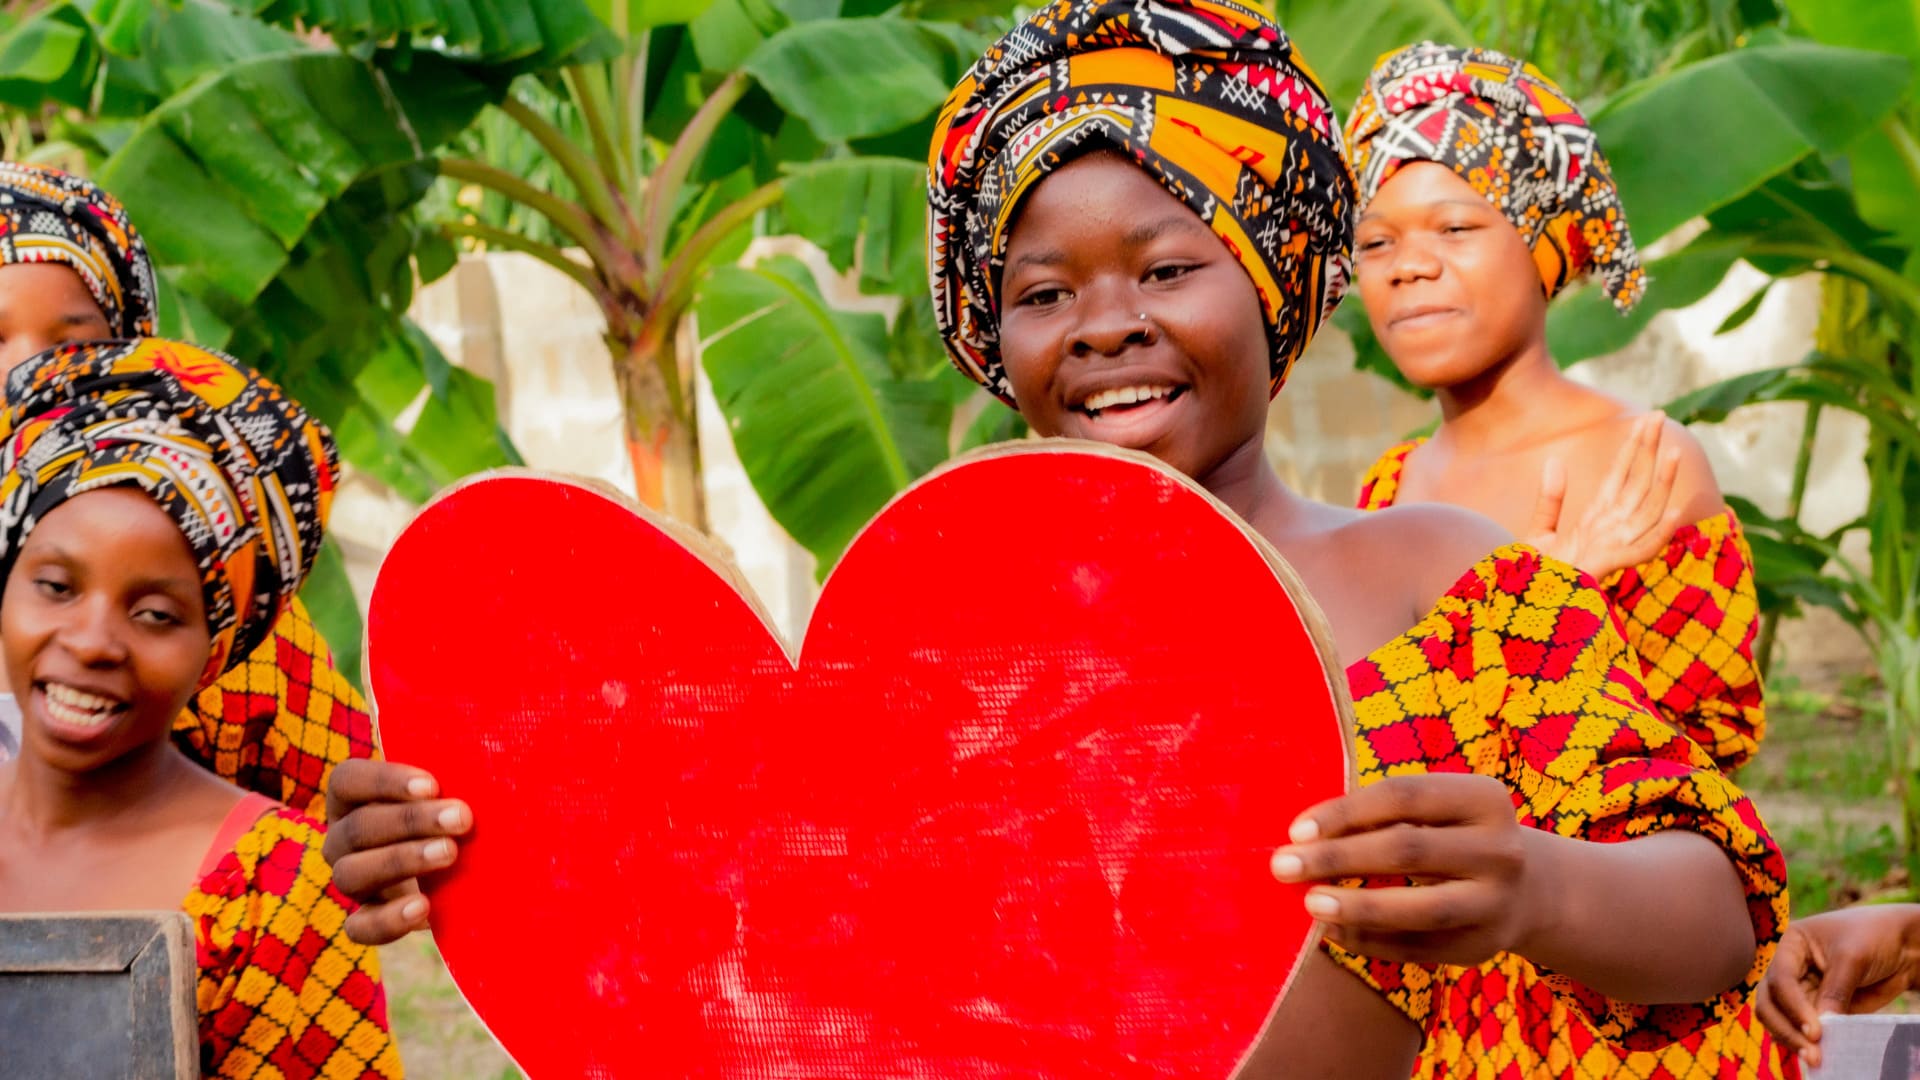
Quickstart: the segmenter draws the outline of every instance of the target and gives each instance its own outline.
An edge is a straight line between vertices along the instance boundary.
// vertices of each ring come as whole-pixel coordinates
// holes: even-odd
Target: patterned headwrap
[[[255,651],[300,586],[318,553],[339,470],[332,435],[279,388],[225,355],[164,339],[66,344],[25,362],[8,374],[0,417],[0,582],[4,582],[32,529],[53,509],[82,492],[119,484],[139,486],[178,524],[198,562],[214,646],[203,684]]]
[[[1328,100],[1282,30],[1259,12],[1229,0],[1055,0],[992,46],[955,88],[938,116],[929,160],[930,270],[936,316],[950,355],[961,370],[1011,404],[1011,390],[1000,358],[998,291],[1013,217],[1041,178],[1087,152],[1116,149],[1135,161],[1214,230],[1253,279],[1268,329],[1273,391],[1349,285],[1354,191]]]
[[[154,271],[144,244],[119,201],[84,179],[47,167],[0,161],[0,266],[43,261],[68,265],[79,275],[104,314],[115,337],[149,336],[155,333],[156,295]]]
[[[1510,220],[1530,246],[1548,298],[1589,270],[1597,274],[1617,309],[1629,311],[1644,292],[1645,278],[1609,168],[1585,117],[1557,85],[1532,65],[1488,49],[1443,46],[1429,42],[1404,48],[1379,60],[1349,118],[1346,133],[1363,209],[1402,164],[1427,160],[1446,166],[1468,181]]]

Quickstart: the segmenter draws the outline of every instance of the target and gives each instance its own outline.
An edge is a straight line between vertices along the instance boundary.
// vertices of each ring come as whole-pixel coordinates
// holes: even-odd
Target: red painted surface
[[[1226,1077],[1253,1041],[1312,933],[1297,887],[1276,884],[1266,866],[1297,811],[1347,789],[1346,748],[1326,674],[1287,592],[1254,543],[1202,496],[1156,467],[1108,455],[1056,450],[979,459],[934,475],[894,503],[856,540],[824,591],[796,667],[752,607],[696,554],[615,500],[564,482],[516,475],[474,482],[429,507],[401,538],[381,571],[369,626],[370,672],[388,756],[426,767],[475,808],[477,829],[454,872],[431,883],[436,940],[468,1000],[533,1080],[580,1077],[857,1078]]]

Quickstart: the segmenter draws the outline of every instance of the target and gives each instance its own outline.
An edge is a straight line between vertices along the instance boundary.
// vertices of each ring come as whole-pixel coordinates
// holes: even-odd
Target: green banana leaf
[[[742,61],[742,65],[787,113],[803,118],[820,140],[829,143],[881,135],[901,129],[932,114],[944,100],[951,83],[946,74],[952,66],[950,38],[905,18],[879,17],[798,22],[770,36]]]
[[[837,270],[846,272],[858,264],[863,293],[907,295],[926,292],[926,169],[920,162],[888,157],[858,157],[833,160],[795,168],[785,181],[782,207],[789,231],[802,235],[824,250]]]
[[[900,372],[889,359],[889,330],[881,316],[835,311],[824,302],[804,264],[781,256],[748,268],[725,266],[714,270],[697,304],[703,364],[745,470],[775,519],[817,558],[823,574],[865,522],[896,493],[947,456],[956,380],[944,367],[919,359]]]
[[[402,36],[418,39],[415,43],[488,64],[519,62],[527,70],[607,59],[621,51],[618,39],[583,0],[409,0],[385,3],[362,0],[221,0],[227,7],[284,27],[320,29],[342,45],[364,42],[386,43]]]
[[[1839,154],[1882,121],[1902,100],[1912,72],[1906,57],[1798,42],[1743,49],[1704,60],[1625,89],[1591,120],[1609,159],[1637,240],[1645,244],[1752,191],[1810,153]]]

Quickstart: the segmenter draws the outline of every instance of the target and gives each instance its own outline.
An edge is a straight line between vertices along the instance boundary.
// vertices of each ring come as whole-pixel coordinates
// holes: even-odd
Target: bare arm
[[[1614,843],[1582,841],[1519,826],[1505,785],[1484,776],[1436,774],[1391,778],[1309,810],[1294,827],[1294,844],[1275,853],[1274,871],[1281,880],[1326,882],[1365,877],[1410,878],[1423,884],[1410,887],[1313,887],[1306,898],[1307,909],[1326,926],[1329,939],[1355,953],[1398,962],[1474,965],[1505,951],[1517,953],[1615,999],[1640,1005],[1705,1001],[1735,985],[1753,962],[1756,944],[1741,882],[1724,850],[1701,835],[1675,831]]]
[[[1532,902],[1532,925],[1514,951],[1617,1000],[1641,1004],[1682,1003],[1708,1000],[1737,984],[1753,964],[1756,942],[1741,883],[1725,853],[1713,841],[1692,832],[1666,832],[1618,843],[1596,843],[1529,831],[1528,872],[1544,895]]]
[[[1411,1072],[1422,1041],[1419,1029],[1363,981],[1338,967],[1322,950],[1314,949],[1253,1052],[1233,1076],[1241,1080],[1404,1080]]]

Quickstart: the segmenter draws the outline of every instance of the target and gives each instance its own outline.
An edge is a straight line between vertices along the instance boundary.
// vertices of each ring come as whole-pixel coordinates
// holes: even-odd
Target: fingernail
[[[1309,913],[1317,918],[1329,918],[1337,915],[1339,911],[1339,902],[1333,896],[1317,892],[1308,894],[1305,900],[1305,908]]]
[[[1310,818],[1301,818],[1292,825],[1289,832],[1289,839],[1295,843],[1305,843],[1320,838],[1320,828],[1317,822]]]
[[[1281,881],[1293,881],[1301,878],[1304,868],[1304,862],[1299,856],[1285,851],[1274,854],[1271,863],[1271,869],[1274,876]]]
[[[454,854],[454,845],[452,841],[444,839],[438,839],[428,843],[424,851],[426,857],[432,864],[443,865],[452,861]]]
[[[450,806],[441,810],[437,817],[439,825],[445,829],[452,830],[460,828],[464,822],[464,814],[462,808],[455,806]]]
[[[417,776],[408,781],[406,787],[409,795],[416,798],[430,798],[434,793],[434,783],[429,777]]]
[[[402,907],[401,912],[403,919],[410,923],[418,922],[426,914],[427,902],[424,898],[416,897],[405,902]]]

